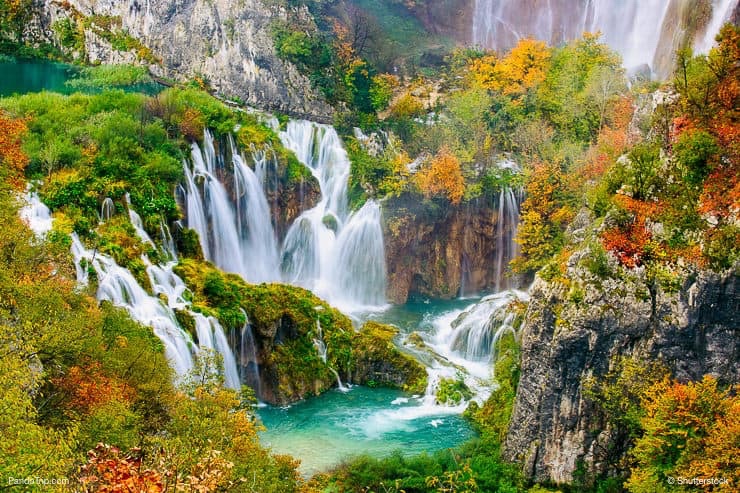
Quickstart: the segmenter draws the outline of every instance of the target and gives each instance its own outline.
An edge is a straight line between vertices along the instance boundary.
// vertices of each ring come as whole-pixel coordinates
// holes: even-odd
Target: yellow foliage
[[[436,195],[444,195],[454,204],[458,204],[464,195],[465,185],[459,160],[451,153],[447,147],[443,147],[431,161],[430,164],[418,172],[416,176],[416,182],[419,188],[426,197],[430,197]]]
[[[470,66],[474,80],[483,87],[509,95],[519,95],[536,86],[544,80],[549,65],[550,51],[544,42],[526,38],[518,43],[505,58],[498,61],[494,55],[488,55],[473,61]]]

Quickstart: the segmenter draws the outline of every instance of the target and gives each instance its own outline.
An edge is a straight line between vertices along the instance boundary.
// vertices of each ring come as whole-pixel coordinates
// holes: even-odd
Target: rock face
[[[272,20],[286,12],[273,11],[259,0],[73,0],[66,2],[42,0],[40,13],[49,38],[53,38],[51,26],[59,19],[76,17],[109,16],[120,21],[120,29],[136,39],[151,50],[162,63],[149,65],[150,71],[157,76],[178,80],[199,77],[206,79],[218,92],[229,98],[238,98],[248,105],[327,122],[332,110],[313,89],[308,79],[300,74],[294,66],[277,58],[270,32]],[[113,49],[110,43],[88,29],[84,33],[86,56],[90,63],[132,63],[138,58],[134,52],[123,52]]]
[[[582,463],[587,474],[608,473],[607,454],[622,456],[625,444],[616,443],[609,428],[594,405],[583,397],[582,381],[586,376],[603,377],[614,364],[616,356],[627,356],[646,361],[661,361],[669,368],[674,377],[682,381],[701,379],[704,374],[711,374],[724,384],[740,382],[740,348],[738,341],[740,326],[740,298],[737,272],[730,272],[723,275],[706,272],[689,273],[680,289],[668,294],[658,287],[647,288],[644,271],[638,270],[622,275],[620,279],[599,279],[578,265],[584,253],[573,254],[568,264],[569,288],[558,282],[549,283],[537,278],[531,290],[531,300],[521,331],[521,376],[509,431],[505,443],[505,454],[509,459],[523,462],[525,474],[534,480],[567,483],[573,481],[575,472]]]
[[[427,373],[423,365],[412,356],[404,353],[394,344],[393,339],[398,335],[398,329],[391,326],[370,321],[364,324],[362,328],[353,338],[351,381],[358,384],[399,388],[411,393],[423,394],[427,385]]]
[[[470,28],[472,21],[474,1],[468,0],[435,0],[415,3],[411,9],[412,13],[422,22],[427,30],[433,33],[449,36],[463,43],[469,44],[472,40],[472,34]]]
[[[497,210],[485,204],[472,202],[461,206],[438,205],[433,203],[420,204],[418,197],[406,195],[386,201],[383,205],[384,233],[388,282],[387,297],[392,303],[405,303],[410,295],[418,295],[446,299],[486,289],[501,288],[516,282],[505,275],[513,246],[511,241],[497,242],[499,214]],[[502,244],[504,249],[502,261],[498,261],[499,248]]]

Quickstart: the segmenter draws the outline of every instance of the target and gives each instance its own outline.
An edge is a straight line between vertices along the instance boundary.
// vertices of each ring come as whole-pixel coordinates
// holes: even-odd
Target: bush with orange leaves
[[[415,179],[417,185],[424,196],[428,198],[441,195],[446,197],[453,204],[459,204],[465,192],[465,184],[459,160],[447,147],[442,147],[427,166],[423,168],[416,174]]]
[[[108,376],[103,373],[99,362],[94,362],[84,367],[76,366],[70,368],[65,376],[53,380],[54,382],[66,397],[68,410],[79,415],[87,415],[93,410],[114,400],[125,402],[132,402],[135,397],[135,390],[124,382],[117,378]]]
[[[28,158],[23,151],[21,146],[23,137],[27,130],[26,119],[13,118],[0,110],[0,163],[10,171],[10,180],[15,188],[21,189],[23,185],[23,181],[22,177],[24,169],[28,162]]]
[[[81,467],[80,484],[84,493],[116,493],[120,492],[143,493],[159,493],[165,490],[162,476],[159,472],[143,467],[141,450],[135,449],[124,455],[118,448],[100,443],[92,450],[88,452],[88,462]]]
[[[636,464],[626,485],[631,492],[664,491],[669,477],[695,478],[700,481],[719,480],[717,484],[706,486],[706,490],[721,492],[737,491],[737,486],[740,482],[740,468],[738,462],[740,455],[740,398],[733,388],[720,389],[717,380],[707,374],[702,381],[683,384],[665,379],[656,383],[646,391],[641,404],[644,414],[640,424],[645,433],[637,441],[632,453]]]

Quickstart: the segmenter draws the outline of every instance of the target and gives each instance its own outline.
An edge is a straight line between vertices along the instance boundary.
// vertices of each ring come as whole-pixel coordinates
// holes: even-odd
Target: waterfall
[[[450,324],[449,328],[437,334],[437,342],[446,347],[448,351],[455,352],[468,361],[484,361],[493,363],[496,359],[495,349],[497,340],[505,333],[513,331],[512,325],[515,314],[506,309],[514,299],[525,300],[527,294],[517,291],[508,291],[486,297],[464,311]]]
[[[339,375],[335,369],[328,365],[328,347],[323,336],[323,330],[319,321],[317,318],[316,327],[317,337],[313,339],[314,345],[320,357],[329,370],[333,373],[337,381],[337,389],[343,392],[347,392],[351,389],[343,384]]]
[[[241,330],[239,347],[240,363],[239,361],[240,371],[240,380],[250,386],[255,392],[256,397],[259,398],[261,394],[261,384],[256,342],[253,331],[245,312],[243,312],[246,320]]]
[[[30,229],[34,232],[37,237],[42,238],[52,229],[53,219],[48,208],[40,199],[36,193],[29,192],[23,198],[25,205],[20,209],[19,214],[22,220],[27,223]]]
[[[250,271],[244,273],[247,280],[256,283],[274,281],[280,279],[277,243],[270,216],[270,209],[263,190],[262,182],[251,168],[245,164],[232,139],[229,138],[234,166],[234,184],[236,199],[236,221],[243,254],[248,256],[245,261],[251,260],[249,267]],[[262,173],[266,164],[266,154],[257,157],[257,165],[263,167]]]
[[[496,359],[495,351],[497,342],[503,334],[514,331],[512,325],[514,316],[509,307],[513,301],[528,301],[528,294],[521,291],[509,290],[488,296],[462,310],[453,310],[443,314],[431,321],[432,333],[424,336],[426,344],[439,356],[428,367],[428,385],[422,400],[423,405],[431,408],[435,406],[437,388],[442,378],[462,379],[473,394],[473,400],[481,404],[490,394],[491,379],[495,377],[492,372],[492,365]],[[450,407],[451,412],[462,412],[468,405],[464,402],[459,405]]]
[[[715,41],[715,37],[724,23],[730,20],[734,10],[738,4],[738,0],[713,0],[713,6],[712,17],[707,27],[703,36],[696,42],[695,47],[696,52],[704,54],[708,54]]]
[[[373,201],[368,201],[362,208],[351,216],[347,224],[341,231],[336,241],[336,260],[329,273],[329,298],[343,306],[350,306],[358,300],[363,304],[377,306],[385,303],[386,276],[383,239],[380,219],[381,213],[379,205]]]
[[[472,30],[472,40],[474,44],[504,52],[514,46],[519,39],[529,36],[555,44],[580,37],[584,31],[595,32],[600,31],[605,42],[622,55],[626,68],[636,68],[647,65],[664,76],[669,74],[670,68],[658,66],[662,63],[657,59],[662,47],[674,44],[674,36],[679,20],[673,14],[681,9],[681,0],[587,0],[579,2],[568,0],[550,0],[544,4],[535,0],[475,0]],[[739,0],[714,0],[712,15],[703,38],[696,42],[697,49],[706,52],[723,22],[729,18]]]
[[[369,201],[358,211],[350,215],[347,206],[347,186],[350,169],[349,159],[336,132],[332,127],[305,121],[289,121],[286,131],[280,133],[281,140],[316,177],[320,185],[321,199],[315,207],[302,213],[289,228],[282,249],[282,264],[284,279],[312,290],[345,311],[354,312],[384,304],[386,279],[380,208],[374,201]]]
[[[107,222],[115,213],[115,206],[113,201],[110,197],[106,197],[103,201],[101,206],[100,219],[101,222]]]
[[[513,189],[507,186],[500,191],[496,222],[495,224],[496,232],[495,236],[496,241],[495,277],[496,281],[495,290],[498,292],[509,286],[506,278],[507,272],[507,267],[510,261],[518,255],[518,244],[515,242],[519,220],[519,205],[521,201],[522,191]]]
[[[272,213],[265,194],[265,187],[274,186],[267,183],[270,152],[266,150],[252,150],[255,171],[248,165],[230,137],[229,143],[233,176],[229,179],[223,155],[217,155],[212,135],[206,130],[202,150],[194,142],[191,153],[192,169],[184,163],[185,180],[179,191],[187,214],[187,225],[198,232],[205,257],[224,270],[239,274],[252,283],[282,281],[310,289],[344,311],[353,312],[375,308],[385,304],[386,271],[380,208],[376,202],[368,201],[359,211],[349,213],[347,193],[350,163],[339,136],[331,126],[292,120],[280,135],[282,144],[294,153],[318,181],[322,197],[315,207],[300,214],[289,227],[283,242],[279,245],[274,231]]]
[[[72,252],[78,274],[78,282],[86,282],[87,278],[85,264],[92,266],[95,270],[98,280],[97,298],[101,301],[106,300],[117,306],[125,308],[133,319],[142,324],[151,327],[164,346],[166,356],[176,373],[181,376],[192,368],[191,341],[185,332],[178,326],[173,310],[163,304],[159,298],[149,295],[139,284],[129,271],[117,265],[113,259],[96,251],[86,249],[74,232],[72,238]]]
[[[125,200],[127,205],[129,217],[130,221],[134,228],[138,237],[140,238],[142,242],[149,245],[153,247],[155,246],[153,241],[145,230],[140,216],[132,209],[130,201],[130,197],[127,192],[125,195]]]
[[[177,262],[172,261],[164,265],[153,265],[145,255],[142,259],[147,267],[147,273],[154,295],[147,293],[130,272],[117,264],[113,258],[96,251],[86,249],[77,236],[72,234],[72,251],[79,284],[88,284],[88,266],[94,269],[98,279],[97,299],[110,301],[113,305],[125,308],[134,320],[153,329],[154,333],[163,343],[166,356],[179,378],[184,375],[193,367],[193,353],[205,348],[212,349],[222,356],[226,386],[238,390],[241,386],[234,356],[228,344],[223,328],[217,320],[189,310],[190,304],[185,298],[186,284],[172,271]],[[189,335],[179,326],[175,314],[176,309],[185,311],[194,319],[199,346],[195,345]],[[154,245],[151,239],[142,226],[140,216],[129,206],[129,216],[140,239]],[[166,303],[161,300],[159,295],[166,297]]]
[[[198,339],[198,350],[209,349],[221,355],[222,359],[224,374],[224,380],[227,387],[235,389],[239,389],[241,384],[235,358],[231,350],[222,327],[217,320],[213,317],[190,312],[195,322],[195,328]]]
[[[239,274],[249,282],[257,283],[275,281],[280,279],[277,243],[271,221],[269,208],[260,180],[238,152],[233,140],[229,140],[232,160],[234,196],[230,195],[221,179],[226,171],[222,160],[216,153],[212,135],[206,129],[202,151],[196,142],[191,146],[192,170],[184,163],[185,185],[180,189],[185,196],[184,202],[187,213],[187,225],[198,232],[205,257],[212,261],[223,270]]]

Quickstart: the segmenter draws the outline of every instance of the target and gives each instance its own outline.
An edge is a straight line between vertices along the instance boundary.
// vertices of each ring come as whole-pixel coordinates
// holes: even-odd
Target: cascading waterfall
[[[236,213],[235,217],[240,240],[245,257],[245,265],[248,265],[248,272],[244,273],[248,281],[256,283],[274,281],[280,279],[277,243],[270,216],[270,209],[262,187],[262,182],[251,168],[247,166],[237,149],[232,138],[229,138],[234,168],[234,184],[236,199]],[[265,166],[267,155],[258,156],[257,165]]]
[[[29,192],[23,197],[25,204],[20,210],[19,214],[22,220],[27,223],[29,227],[35,234],[39,238],[43,237],[52,229],[53,221],[49,210],[36,193]]]
[[[111,218],[115,213],[115,206],[113,201],[110,197],[106,197],[103,201],[101,206],[100,219],[101,222],[106,222],[111,219]]]
[[[358,211],[350,215],[347,208],[347,186],[350,168],[350,162],[337,134],[332,127],[305,121],[290,121],[280,136],[283,145],[294,152],[300,161],[310,169],[320,184],[321,199],[315,207],[301,214],[290,227],[283,244],[282,261],[284,279],[312,290],[345,311],[354,312],[384,304],[386,280],[384,252],[379,205],[370,200]]]
[[[142,240],[141,241],[153,247],[155,246],[153,241],[144,228],[143,223],[140,216],[135,212],[131,206],[130,197],[128,193],[125,194],[125,199],[128,210],[129,217],[130,221],[134,228],[138,237]]]
[[[139,284],[130,271],[118,265],[113,258],[96,251],[85,248],[77,235],[72,234],[72,250],[79,285],[88,285],[90,268],[94,269],[98,286],[96,297],[101,301],[106,300],[127,310],[131,317],[141,324],[152,327],[154,333],[163,343],[166,356],[179,378],[184,375],[193,367],[193,355],[205,347],[221,354],[226,386],[239,390],[240,383],[233,354],[227,342],[223,329],[217,320],[189,310],[190,303],[185,299],[186,285],[172,270],[176,262],[172,261],[164,265],[154,265],[145,257],[141,258],[147,266],[147,273],[155,296],[151,295]],[[195,320],[200,347],[195,345],[189,335],[178,325],[174,309],[187,311]],[[144,229],[140,217],[131,207],[127,195],[126,199],[130,219],[140,239],[154,247],[154,243]],[[48,208],[34,195],[29,199],[29,208],[34,211],[32,217],[48,217],[48,230],[52,226]],[[45,223],[32,229],[42,231],[47,227]],[[168,232],[163,225],[163,236],[168,237]],[[158,296],[163,295],[167,301],[166,305]],[[172,244],[172,257],[177,258]]]
[[[280,249],[273,227],[270,208],[264,190],[270,153],[252,150],[255,172],[249,167],[230,138],[229,142],[233,173],[233,194],[229,193],[225,184],[226,169],[223,156],[217,155],[212,135],[206,130],[202,151],[196,143],[192,145],[192,170],[184,163],[185,182],[180,189],[182,201],[187,212],[187,225],[198,232],[205,257],[224,270],[240,274],[249,282],[283,281],[310,289],[344,311],[351,312],[376,308],[385,304],[386,271],[380,208],[376,202],[370,201],[353,214],[348,211],[347,186],[350,169],[350,162],[339,137],[332,127],[311,122],[291,120],[279,138],[317,178],[321,192],[321,199],[315,207],[302,213],[290,226]]]
[[[446,327],[436,334],[436,345],[445,348],[443,352],[453,352],[468,361],[494,363],[496,358],[495,350],[498,339],[507,331],[513,331],[512,325],[515,314],[507,310],[508,305],[514,300],[526,301],[528,295],[524,292],[511,290],[485,297],[462,313]]]
[[[654,69],[669,70],[669,67],[659,67],[659,54],[662,48],[673,43],[679,19],[674,19],[676,13],[682,10],[681,0],[589,0],[578,2],[567,0],[550,0],[543,5],[535,0],[476,0],[473,13],[472,40],[474,44],[503,51],[510,49],[519,39],[529,36],[555,44],[580,37],[584,31],[602,33],[604,41],[621,54],[626,68],[635,68],[646,65]],[[704,52],[708,51],[719,28],[729,17],[739,0],[713,0],[712,16],[704,34],[695,44],[697,49]]]
[[[178,325],[172,309],[162,303],[160,299],[147,293],[128,270],[121,267],[111,258],[99,252],[86,249],[77,236],[72,234],[72,251],[78,276],[78,283],[88,283],[87,267],[91,266],[95,270],[98,280],[97,298],[101,301],[106,300],[117,306],[125,308],[133,319],[147,326],[152,327],[155,334],[163,342],[165,353],[177,375],[185,375],[193,366],[191,350],[192,342],[188,336]]]
[[[522,198],[522,190],[509,187],[503,187],[499,195],[499,200],[496,223],[496,248],[495,275],[496,283],[495,288],[497,293],[508,286],[507,279],[507,267],[510,261],[518,255],[518,245],[515,240],[519,223],[520,205]]]
[[[490,381],[493,376],[492,367],[496,359],[496,343],[504,333],[514,331],[512,326],[514,315],[509,308],[512,302],[516,300],[526,302],[530,298],[526,292],[515,290],[507,290],[484,298],[463,310],[454,310],[443,315],[432,321],[433,331],[426,342],[434,351],[453,365],[437,364],[428,369],[430,383],[427,389],[425,399],[432,402],[440,378],[463,378],[466,384],[475,393],[474,400],[481,402],[487,398],[490,393]],[[464,369],[464,373],[460,375],[459,368]]]
[[[224,270],[238,274],[253,283],[276,281],[280,280],[277,244],[270,217],[270,210],[259,179],[237,151],[235,144],[230,140],[232,160],[234,196],[230,195],[220,178],[226,172],[222,157],[216,154],[212,135],[206,129],[202,151],[196,142],[192,144],[191,154],[193,165],[192,173],[187,163],[184,162],[185,186],[181,188],[187,212],[187,225],[198,232],[204,255]]]
[[[738,4],[738,0],[713,0],[713,14],[711,19],[702,38],[695,43],[695,50],[699,53],[708,54],[715,41],[714,39],[723,24],[730,19],[734,10]]]
[[[323,331],[320,322],[317,318],[316,327],[317,337],[313,339],[314,346],[318,352],[319,356],[330,371],[334,374],[337,381],[337,387],[339,391],[346,392],[350,390],[350,388],[344,385],[338,373],[335,369],[328,365],[328,347],[323,336]]]
[[[257,347],[252,326],[249,322],[246,312],[243,312],[246,321],[240,332],[239,349],[239,374],[240,380],[249,386],[254,390],[256,396],[259,398],[261,394],[261,385],[259,365],[257,357]]]

